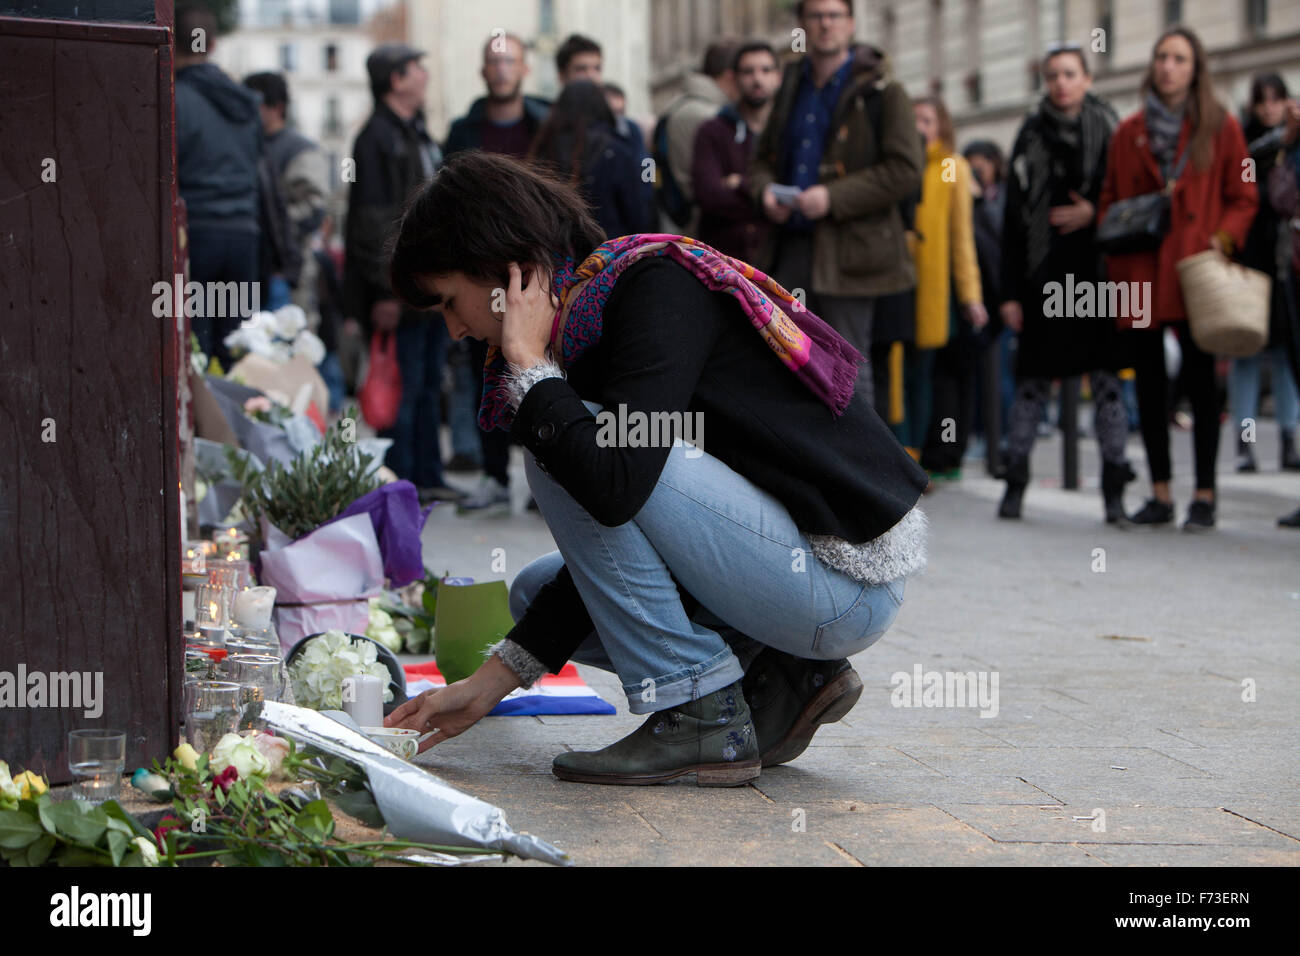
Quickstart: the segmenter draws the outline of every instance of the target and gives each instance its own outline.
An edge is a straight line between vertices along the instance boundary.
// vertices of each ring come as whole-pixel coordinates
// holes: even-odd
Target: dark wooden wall
[[[173,276],[172,208],[174,196],[173,115],[169,1],[159,0],[153,25],[0,18],[0,385],[0,671],[103,671],[103,715],[91,721],[78,709],[0,708],[0,759],[67,781],[66,733],[76,727],[122,728],[128,731],[127,770],[164,755],[173,745],[181,672],[176,380],[179,351],[174,320],[154,318],[152,285]],[[42,182],[42,161],[55,160],[57,181]],[[54,422],[54,442],[41,440],[47,419]]]

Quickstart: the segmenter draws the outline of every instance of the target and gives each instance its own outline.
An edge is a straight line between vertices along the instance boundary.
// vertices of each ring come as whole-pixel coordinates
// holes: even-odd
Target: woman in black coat
[[[1007,326],[1021,335],[1016,368],[1017,392],[1008,417],[1007,489],[998,511],[1002,518],[1020,518],[1023,494],[1029,479],[1029,458],[1053,379],[1089,373],[1095,408],[1094,423],[1103,459],[1102,488],[1106,522],[1115,523],[1123,517],[1122,494],[1124,484],[1135,477],[1124,454],[1128,428],[1118,371],[1124,364],[1115,318],[1104,309],[1105,297],[1099,294],[1100,260],[1094,241],[1096,204],[1105,175],[1107,143],[1119,119],[1109,106],[1089,93],[1091,78],[1082,49],[1069,45],[1049,52],[1042,69],[1048,93],[1020,129],[1011,157],[1003,235],[1002,317]],[[1091,287],[1092,316],[1076,316],[1077,292]]]
[[[614,133],[615,119],[601,87],[584,80],[569,83],[558,98],[529,151],[529,159],[544,165],[579,187],[582,194],[591,205],[593,215],[608,238],[650,231],[654,226],[653,211],[647,203],[639,160],[632,149]]]
[[[396,293],[415,308],[439,308],[453,340],[470,335],[490,343],[480,426],[509,429],[525,448],[529,486],[559,549],[524,566],[510,588],[515,625],[473,676],[402,705],[386,723],[431,732],[426,747],[466,730],[510,692],[575,659],[617,672],[633,713],[649,715],[640,730],[600,751],[558,755],[552,771],[566,781],[649,784],[693,773],[701,785],[737,785],[803,753],[817,726],[841,718],[861,695],[861,682],[846,659],[875,642],[895,620],[906,577],[924,565],[925,518],[915,506],[927,479],[854,387],[860,355],[832,329],[759,273],[687,238],[634,235],[607,242],[573,187],[509,157],[469,151],[453,155],[405,213],[389,270]]]

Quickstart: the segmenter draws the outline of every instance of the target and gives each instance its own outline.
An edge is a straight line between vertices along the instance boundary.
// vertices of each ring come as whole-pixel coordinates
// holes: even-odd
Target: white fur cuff
[[[512,407],[517,410],[530,389],[538,382],[550,378],[566,378],[565,373],[553,361],[546,361],[526,368],[512,364],[508,364],[505,380],[508,400]]]
[[[519,678],[523,687],[530,687],[549,671],[545,665],[522,647],[510,639],[504,639],[489,648],[489,654],[495,653]]]

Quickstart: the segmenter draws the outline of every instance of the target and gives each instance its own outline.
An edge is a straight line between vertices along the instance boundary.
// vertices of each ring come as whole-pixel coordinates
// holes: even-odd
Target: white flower
[[[138,849],[143,860],[145,866],[156,866],[158,863],[158,850],[155,842],[151,839],[142,836],[135,838],[131,841]]]
[[[250,740],[233,733],[228,733],[222,737],[213,750],[210,765],[217,773],[229,766],[234,766],[240,779],[245,779],[252,775],[267,776],[271,771],[270,761]]]
[[[300,306],[291,303],[275,311],[274,316],[275,333],[282,339],[292,340],[307,326],[307,319],[304,311]]]
[[[0,809],[17,809],[17,803],[21,796],[20,788],[13,782],[8,765],[5,761],[0,760]]]
[[[275,735],[255,731],[247,740],[265,757],[269,764],[268,776],[273,777],[280,773],[284,759],[289,751],[289,744],[286,739]]]
[[[293,354],[304,356],[314,367],[324,360],[326,353],[325,346],[319,337],[309,330],[305,329],[297,334],[292,343]]]
[[[392,692],[388,684],[390,677],[387,667],[378,661],[378,648],[370,641],[358,641],[354,643],[341,631],[333,630],[316,637],[306,645],[289,668],[295,700],[299,705],[321,710],[342,708],[342,678],[358,674],[369,674],[380,678],[385,687],[384,701],[392,700]]]

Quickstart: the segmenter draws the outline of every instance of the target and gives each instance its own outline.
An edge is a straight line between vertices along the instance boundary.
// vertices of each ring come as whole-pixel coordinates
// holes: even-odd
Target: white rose
[[[267,776],[270,772],[270,763],[266,756],[257,749],[251,741],[232,733],[222,737],[212,752],[211,766],[219,772],[229,766],[234,766],[240,779],[245,779],[252,775]]]
[[[304,329],[297,334],[292,343],[293,354],[305,357],[314,366],[318,366],[324,359],[327,352],[321,339],[309,330]]]
[[[145,866],[157,866],[159,858],[157,846],[153,840],[145,837],[136,837],[131,841],[138,849],[143,860]]]

